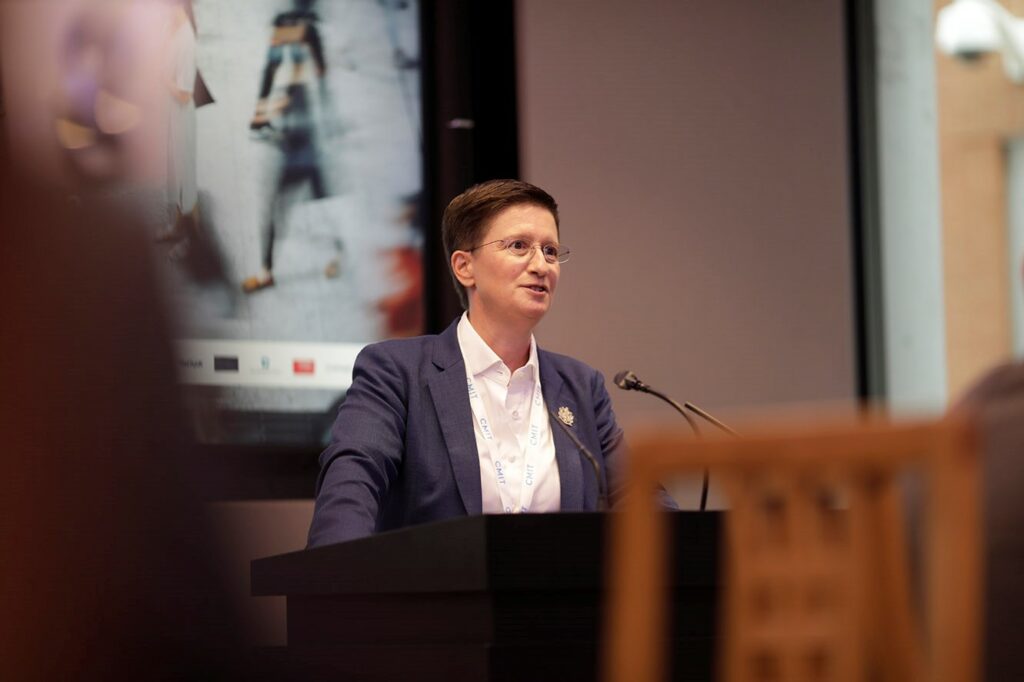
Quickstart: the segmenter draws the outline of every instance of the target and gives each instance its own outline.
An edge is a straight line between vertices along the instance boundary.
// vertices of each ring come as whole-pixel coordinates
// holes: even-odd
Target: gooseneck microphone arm
[[[569,427],[549,408],[549,414],[553,422],[557,423],[574,444],[578,450],[589,462],[594,472],[598,488],[598,511],[606,511],[608,507],[607,493],[606,493],[601,471],[601,465],[589,450]]]
[[[684,407],[671,398],[641,381],[632,371],[627,370],[618,373],[614,379],[615,385],[624,390],[634,390],[656,396],[673,407],[685,418],[695,435],[699,438],[701,434],[697,424]],[[703,476],[699,510],[705,512],[708,492],[709,478],[708,472],[705,468]]]
[[[722,431],[734,436],[739,437],[738,433],[702,409],[690,402],[685,402],[684,407],[690,410]]]

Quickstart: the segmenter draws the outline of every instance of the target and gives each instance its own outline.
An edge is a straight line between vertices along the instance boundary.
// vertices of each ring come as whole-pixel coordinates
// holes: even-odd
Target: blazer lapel
[[[560,425],[555,422],[555,418],[549,414],[550,424],[559,472],[561,501],[560,505],[561,511],[579,511],[596,508],[596,490],[590,502],[590,487],[586,482],[582,466],[582,455]],[[542,387],[545,403],[548,410],[557,414],[561,407],[567,407],[573,414],[577,413],[577,405],[565,387],[563,379],[545,353],[538,352]]]
[[[465,366],[458,343],[456,330],[458,319],[436,339],[433,361],[438,372],[429,378],[427,383],[446,445],[458,491],[468,515],[482,514],[482,497],[479,460],[467,388]]]

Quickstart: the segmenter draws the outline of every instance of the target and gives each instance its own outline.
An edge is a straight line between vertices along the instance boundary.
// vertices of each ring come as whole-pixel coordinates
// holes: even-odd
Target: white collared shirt
[[[537,407],[532,399],[536,380],[539,384],[539,366],[535,339],[531,336],[529,361],[513,373],[479,335],[470,322],[467,313],[462,316],[457,328],[457,336],[467,372],[479,392],[494,438],[485,441],[478,419],[473,419],[475,438],[480,459],[482,506],[483,513],[501,513],[505,510],[500,496],[498,478],[489,454],[502,461],[505,486],[513,500],[519,500],[524,478],[529,474],[533,479],[534,489],[529,512],[552,512],[560,510],[560,481],[549,419],[543,418],[538,445],[530,451],[530,472],[526,467],[531,409],[540,409],[546,414],[547,408],[543,401]]]

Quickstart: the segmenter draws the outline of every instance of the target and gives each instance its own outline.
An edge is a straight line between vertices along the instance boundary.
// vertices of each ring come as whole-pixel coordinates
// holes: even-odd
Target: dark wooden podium
[[[287,648],[272,655],[275,665],[294,678],[332,678],[342,680],[596,680],[602,627],[605,514],[575,513],[569,514],[476,516],[417,526],[353,541],[252,561],[253,596],[287,595]],[[673,515],[672,627],[667,636],[672,650],[673,680],[711,680],[712,674],[720,516],[716,513],[678,512]]]

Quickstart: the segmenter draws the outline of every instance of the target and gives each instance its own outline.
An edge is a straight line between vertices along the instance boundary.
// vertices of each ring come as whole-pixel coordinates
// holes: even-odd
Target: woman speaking
[[[321,455],[315,511],[309,535],[309,546],[330,544],[414,524],[480,513],[517,513],[597,510],[603,489],[615,497],[622,439],[601,374],[582,362],[538,348],[532,332],[550,308],[569,250],[560,243],[557,203],[546,191],[519,180],[494,180],[471,187],[451,201],[443,215],[443,241],[455,285],[466,312],[439,335],[386,341],[368,346],[359,355],[353,368],[353,381],[332,428],[331,443]],[[581,443],[600,465],[594,468],[574,441]]]

